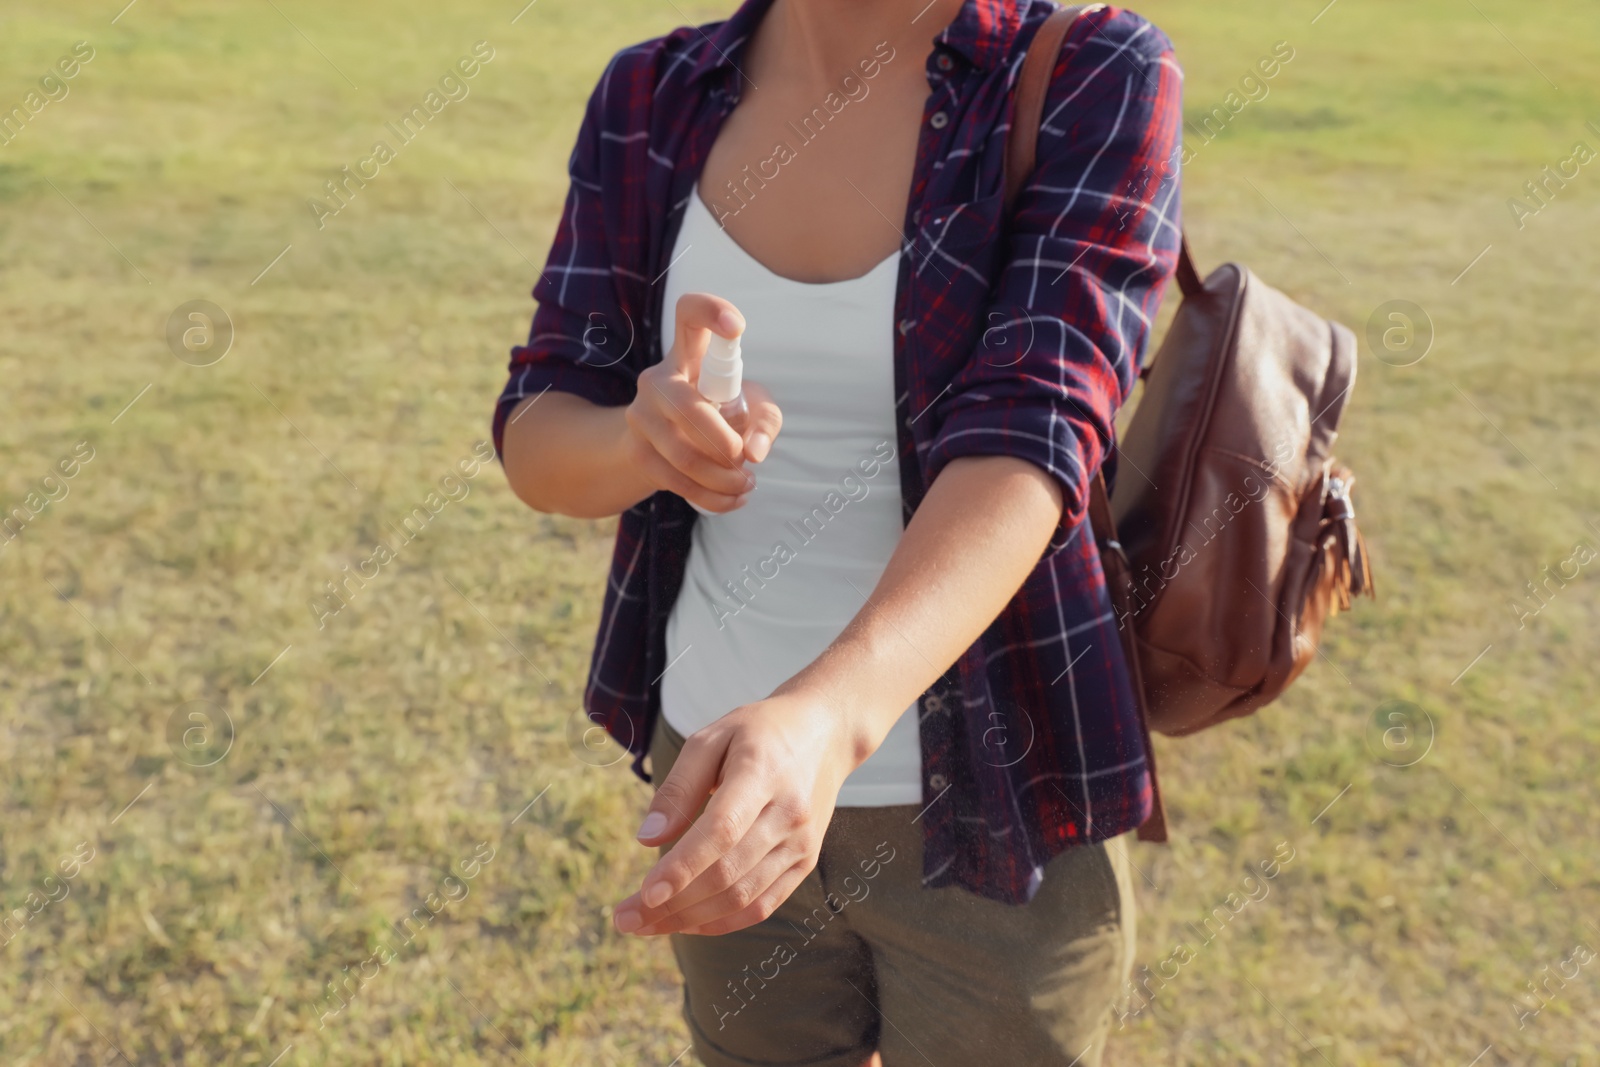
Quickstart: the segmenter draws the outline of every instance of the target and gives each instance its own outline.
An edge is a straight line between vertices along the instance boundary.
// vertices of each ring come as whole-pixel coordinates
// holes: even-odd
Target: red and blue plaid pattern
[[[1014,84],[1026,46],[1054,5],[1046,0],[968,0],[927,57],[928,98],[905,219],[897,292],[895,369],[900,481],[908,519],[943,466],[961,455],[1004,454],[1029,459],[1058,479],[1066,499],[1062,520],[1044,556],[1003,612],[921,700],[926,885],[956,884],[1010,904],[1032,899],[1047,861],[1066,847],[1108,838],[1140,825],[1152,808],[1145,749],[1098,552],[1085,518],[1092,471],[1115,473],[1113,417],[1132,389],[1163,289],[1175,269],[1179,237],[1178,166],[1182,78],[1167,37],[1138,15],[1109,6],[1085,14],[1067,37],[1047,95],[1035,169],[1009,220],[1003,217],[1003,158]],[[496,447],[517,402],[553,388],[609,406],[630,402],[639,371],[663,358],[659,334],[665,273],[684,210],[715,136],[740,94],[739,56],[772,0],[747,0],[727,21],[678,31],[616,53],[589,100],[569,166],[571,186],[545,269],[532,291],[538,305],[527,343],[512,349],[509,378],[493,418]],[[696,514],[681,497],[662,491],[622,514],[584,702],[589,715],[632,753],[639,776],[659,705],[666,622],[683,578]]]

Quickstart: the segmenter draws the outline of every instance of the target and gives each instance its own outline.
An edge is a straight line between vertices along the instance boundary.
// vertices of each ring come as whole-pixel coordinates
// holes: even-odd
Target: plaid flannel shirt
[[[1014,85],[1027,44],[1054,5],[1047,0],[967,0],[926,58],[928,97],[902,229],[894,355],[899,478],[907,519],[946,463],[965,455],[1006,454],[1032,461],[1060,482],[1065,508],[1049,546],[1013,600],[920,700],[925,885],[956,885],[1009,904],[1033,898],[1048,860],[1065,848],[1121,834],[1147,819],[1153,802],[1144,742],[1097,548],[1086,519],[1089,484],[1097,467],[1115,475],[1114,415],[1132,389],[1165,283],[1175,271],[1179,234],[1180,72],[1163,32],[1133,13],[1106,5],[1080,18],[1064,43],[1045,102],[1037,165],[1009,219],[1003,217],[1003,159]],[[726,21],[676,31],[617,52],[590,97],[569,163],[570,188],[544,271],[532,291],[537,304],[527,344],[515,347],[492,427],[498,450],[510,411],[523,399],[554,388],[609,406],[630,403],[639,371],[663,358],[659,333],[667,258],[711,144],[741,94],[740,56],[771,0],[746,0]],[[685,571],[696,513],[676,494],[658,492],[621,515],[585,697],[586,712],[632,753],[639,777],[658,710],[667,620]]]

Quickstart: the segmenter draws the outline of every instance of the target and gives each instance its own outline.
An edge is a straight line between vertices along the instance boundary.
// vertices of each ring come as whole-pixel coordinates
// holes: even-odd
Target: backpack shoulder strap
[[[1036,33],[1026,53],[1019,73],[1012,122],[1007,141],[1005,163],[1005,207],[1008,217],[1019,194],[1035,167],[1037,142],[1043,107],[1055,65],[1066,35],[1081,15],[1102,8],[1104,3],[1063,6],[1048,16]],[[1203,284],[1192,257],[1187,238],[1185,233],[1181,236],[1176,278],[1183,296],[1192,296],[1201,290]]]
[[[1067,5],[1050,14],[1037,31],[1024,57],[1014,92],[1015,98],[1012,121],[1007,140],[1005,162],[1005,205],[1008,216],[1017,196],[1035,167],[1037,141],[1043,106],[1055,64],[1065,37],[1079,16],[1089,9],[1105,5]]]
[[[1019,72],[1012,123],[1008,133],[1005,160],[1005,211],[1010,217],[1016,198],[1035,166],[1037,140],[1044,101],[1064,38],[1081,14],[1102,8],[1104,4],[1064,6],[1047,17],[1031,42]],[[1155,755],[1149,729],[1144,689],[1128,591],[1128,566],[1119,543],[1103,476],[1098,470],[1091,483],[1088,518],[1098,540],[1107,581],[1119,621],[1119,629],[1134,696],[1139,709],[1153,801],[1153,812],[1137,832],[1140,840],[1162,842],[1167,840],[1164,805],[1156,774]],[[1181,243],[1178,278],[1185,296],[1201,287],[1185,240]]]

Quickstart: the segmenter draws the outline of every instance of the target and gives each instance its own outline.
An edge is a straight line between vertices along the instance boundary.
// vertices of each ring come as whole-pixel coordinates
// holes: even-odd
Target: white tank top
[[[713,217],[696,190],[691,195],[669,266],[663,305],[662,349],[671,349],[677,300],[684,292],[708,292],[732,301],[748,323],[742,342],[745,378],[767,387],[783,413],[783,427],[765,461],[747,467],[758,486],[736,512],[698,517],[682,588],[666,623],[667,669],[661,679],[662,714],[685,737],[742,705],[760,700],[815,659],[835,639],[871,594],[902,534],[892,356],[898,251],[860,277],[832,283],[802,283],[774,274],[742,249]],[[922,801],[920,737],[915,703],[898,718],[881,747],[846,779],[838,806],[916,804]]]

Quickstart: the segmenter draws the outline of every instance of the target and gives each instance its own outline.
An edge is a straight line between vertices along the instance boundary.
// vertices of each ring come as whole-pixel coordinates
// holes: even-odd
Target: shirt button
[[[933,114],[930,119],[930,125],[935,129],[941,129],[945,127],[949,121],[948,116],[944,111],[940,111]]]
[[[902,335],[909,333],[916,323],[913,319],[908,318],[900,321],[898,325],[899,330]]]
[[[943,71],[947,71],[951,70],[954,64],[949,55],[941,52],[937,56],[935,61],[938,68]]]
[[[940,774],[936,774],[930,777],[929,786],[935,790],[942,790],[946,788],[948,784],[946,777]]]

